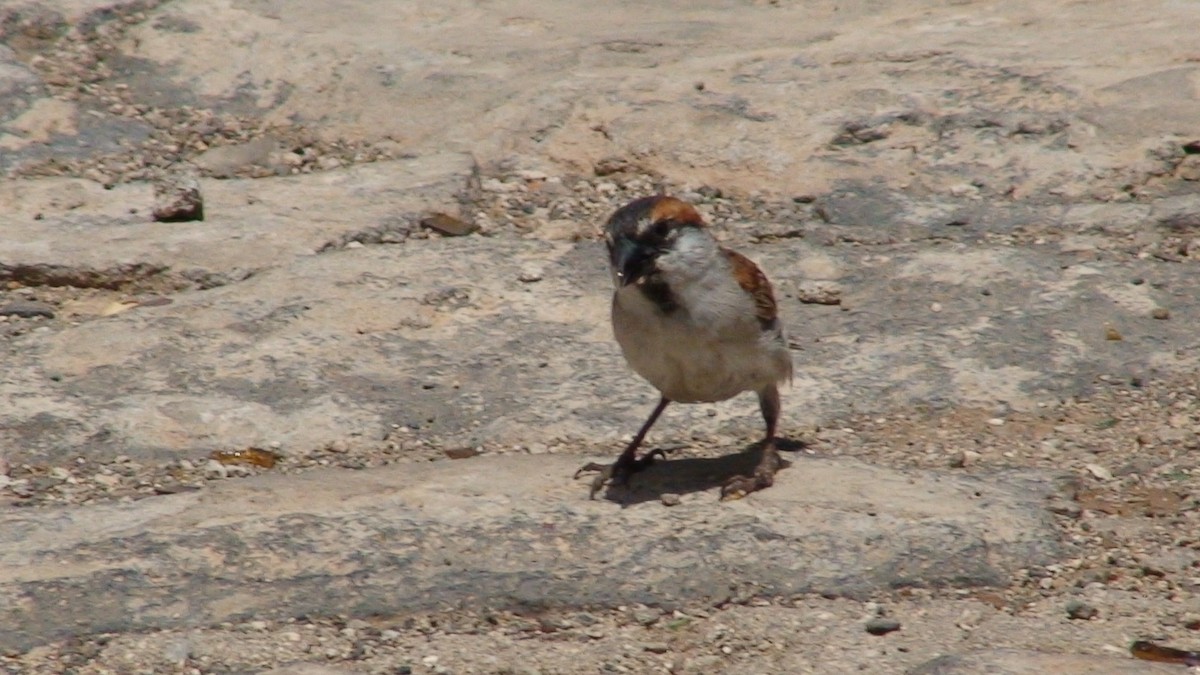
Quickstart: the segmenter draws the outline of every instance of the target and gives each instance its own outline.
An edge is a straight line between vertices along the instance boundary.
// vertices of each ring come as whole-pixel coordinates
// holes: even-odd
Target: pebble
[[[643,650],[650,653],[661,654],[668,652],[670,648],[668,644],[664,642],[654,642],[650,643],[643,644]]]
[[[897,620],[890,617],[875,617],[868,620],[865,624],[865,628],[867,632],[873,635],[884,635],[888,633],[900,630],[902,624]]]
[[[6,304],[0,307],[0,315],[7,316],[15,316],[21,318],[29,318],[42,317],[51,319],[55,317],[55,310],[53,306],[43,302],[26,300],[17,300]]]
[[[1099,610],[1095,607],[1079,599],[1072,599],[1066,603],[1066,610],[1068,618],[1074,620],[1089,620],[1098,616]]]
[[[198,179],[190,171],[178,174],[167,176],[155,182],[155,205],[153,211],[153,219],[158,222],[183,222],[204,220],[203,200]]]
[[[116,487],[120,482],[120,477],[110,474],[96,474],[92,479],[95,483],[108,488]]]
[[[481,189],[486,192],[497,193],[507,193],[517,191],[521,188],[517,184],[505,183],[497,179],[490,178],[482,181],[480,185]]]
[[[163,658],[169,662],[176,664],[183,664],[191,656],[192,646],[190,642],[184,639],[169,641],[163,648]]]
[[[532,283],[540,281],[544,278],[544,272],[540,267],[532,265],[526,265],[528,266],[523,266],[518,276],[519,281],[526,283]]]
[[[463,236],[471,234],[481,229],[477,224],[444,213],[436,212],[419,221],[422,226],[435,231],[445,236]]]
[[[1159,307],[1154,309],[1151,314],[1152,318],[1159,320],[1168,320],[1170,317],[1170,311],[1166,308]]]
[[[210,459],[205,466],[205,474],[207,478],[218,478],[222,479],[227,478],[229,474],[229,470],[227,466],[216,460]]]
[[[660,496],[660,500],[663,505],[670,507],[679,505],[681,502],[681,495],[674,493],[664,493]]]
[[[656,623],[660,619],[662,612],[655,608],[644,607],[634,609],[632,615],[635,621],[642,626],[650,626]]]

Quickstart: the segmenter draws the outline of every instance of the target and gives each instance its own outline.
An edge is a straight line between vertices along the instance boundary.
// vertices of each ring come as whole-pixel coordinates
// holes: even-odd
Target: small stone
[[[1105,331],[1105,339],[1109,341],[1120,341],[1123,339],[1121,334],[1114,328],[1109,327]]]
[[[991,418],[987,420],[988,424],[992,426],[1001,426],[1005,423],[1004,419],[1000,418]]]
[[[494,178],[491,178],[481,181],[480,186],[483,191],[495,193],[507,193],[517,191],[520,189],[516,184],[506,183]]]
[[[401,634],[397,631],[392,629],[386,629],[380,632],[380,639],[387,641],[391,641],[395,640],[399,638]]]
[[[866,631],[873,635],[884,635],[888,633],[900,630],[902,624],[897,620],[890,617],[875,617],[868,620],[865,625]]]
[[[110,474],[98,474],[92,477],[93,482],[105,488],[112,488],[117,486],[120,482],[120,477]]]
[[[285,640],[291,642],[298,642],[302,639],[300,633],[293,631],[289,631],[281,634],[281,637]]]
[[[229,473],[228,467],[215,459],[209,459],[205,466],[205,474],[207,478],[212,478],[223,479],[228,477]]]
[[[660,495],[660,500],[663,505],[670,507],[679,505],[681,502],[681,495],[674,493],[664,493]]]
[[[188,640],[182,639],[169,641],[163,648],[163,657],[169,662],[176,664],[182,664],[188,660],[192,652],[192,645]]]
[[[950,468],[962,468],[966,466],[967,462],[966,452],[960,451],[953,454],[950,458],[948,464]]]
[[[648,627],[658,622],[661,616],[661,611],[655,608],[643,607],[634,609],[632,615],[635,621],[640,625]]]
[[[1107,481],[1112,480],[1113,476],[1112,472],[1105,467],[1094,463],[1092,464],[1087,464],[1085,468],[1096,478],[1100,480]]]
[[[254,620],[256,621],[251,621],[248,625],[249,628],[254,631],[265,631],[268,626],[268,622],[261,620]]]
[[[471,234],[479,230],[478,225],[441,212],[435,212],[420,221],[421,226],[435,231],[445,236],[463,236]]]
[[[204,220],[203,202],[198,179],[190,170],[165,176],[154,182],[155,204],[153,212],[153,219],[158,222],[184,222]]]
[[[604,638],[606,634],[602,627],[598,626],[594,626],[589,628],[585,631],[585,635],[590,638],[595,639],[600,639]]]
[[[1072,599],[1066,603],[1066,610],[1068,618],[1074,620],[1089,620],[1098,616],[1099,610],[1095,607],[1079,599]]]
[[[522,267],[518,277],[519,281],[526,283],[532,283],[540,281],[544,278],[544,273],[540,267],[533,265],[528,265]]]
[[[602,177],[622,172],[633,170],[634,167],[626,160],[620,157],[612,156],[599,160],[595,165],[593,170],[596,176]]]
[[[521,179],[527,181],[543,181],[549,177],[545,172],[537,170],[520,170],[515,173]]]
[[[46,303],[36,301],[22,300],[18,300],[6,304],[0,307],[0,315],[7,316],[15,316],[21,318],[29,318],[42,317],[50,319],[55,318],[55,311],[54,307]]]
[[[1152,318],[1159,320],[1168,320],[1170,317],[1170,311],[1166,308],[1159,307],[1154,309],[1151,313]]]
[[[442,452],[450,459],[468,459],[480,455],[481,453],[477,448],[466,446],[465,447],[449,448],[446,449]]]
[[[647,643],[642,646],[644,651],[656,654],[662,654],[668,652],[670,648],[668,644],[664,642],[655,642],[651,643]]]
[[[1047,503],[1047,509],[1051,512],[1056,514],[1073,518],[1079,518],[1082,513],[1082,507],[1077,503],[1073,501],[1061,500],[1055,500]]]

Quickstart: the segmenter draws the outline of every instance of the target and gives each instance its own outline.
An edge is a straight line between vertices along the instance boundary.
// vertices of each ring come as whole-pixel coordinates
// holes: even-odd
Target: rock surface
[[[1048,515],[1036,506],[1045,489],[1013,479],[1000,488],[976,479],[897,473],[852,462],[799,461],[764,498],[733,505],[719,503],[712,490],[726,477],[753,468],[750,456],[712,460],[682,460],[654,467],[638,482],[648,489],[709,489],[666,515],[654,499],[626,508],[602,501],[578,500],[579,486],[564,480],[577,466],[574,458],[487,458],[359,472],[314,472],[291,478],[267,477],[131,504],[9,515],[0,520],[4,625],[0,649],[25,649],[69,634],[184,626],[319,613],[369,614],[468,606],[604,606],[638,602],[674,609],[696,600],[720,604],[738,596],[811,594],[860,598],[895,587],[983,587],[1001,585],[1019,569],[1051,563],[1060,553]],[[38,561],[71,560],[65,569],[45,568]]]
[[[1177,666],[1124,659],[1117,657],[1104,657],[1061,654],[1050,654],[1012,650],[994,650],[957,656],[942,657],[909,671],[910,675],[971,675],[979,673],[988,673],[994,675],[1035,675],[1043,673],[1054,673],[1064,675],[1089,675],[1095,673],[1104,673],[1108,675],[1136,675],[1161,673],[1165,675],[1180,672]]]
[[[1200,259],[1200,56],[1192,46],[1200,4],[1003,2],[665,2],[630,9],[528,0],[500,5],[168,0],[18,0],[0,8],[0,308],[0,357],[0,616],[1,664],[21,672],[257,671],[331,667],[342,672],[596,672],[934,672],[1119,670],[1132,639],[1194,644],[1200,589],[1191,564],[1200,517],[1197,263]],[[596,227],[626,199],[667,190],[697,203],[720,239],[755,258],[773,278],[798,365],[782,422],[793,464],[771,490],[734,505],[715,502],[715,484],[746,462],[760,425],[750,400],[670,408],[651,438],[675,455],[598,503],[569,475],[587,459],[611,458],[657,397],[624,367],[607,325],[608,279]],[[156,179],[195,171],[204,221],[154,223]],[[883,615],[904,628],[873,637],[862,626]],[[1068,617],[1068,603],[1091,608],[1088,621]]]

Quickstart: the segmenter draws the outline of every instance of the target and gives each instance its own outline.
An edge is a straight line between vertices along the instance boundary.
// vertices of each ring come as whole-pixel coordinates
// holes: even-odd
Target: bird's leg
[[[766,426],[766,435],[762,444],[762,454],[760,460],[751,476],[733,476],[722,486],[721,499],[726,500],[740,499],[750,493],[770,487],[774,481],[774,477],[780,466],[781,462],[775,442],[775,435],[780,409],[780,396],[776,386],[772,385],[759,393],[760,407]]]
[[[614,463],[605,465],[592,462],[580,468],[575,474],[575,478],[586,472],[595,471],[599,472],[593,481],[590,489],[589,498],[594,499],[595,494],[609,481],[618,485],[628,483],[629,477],[653,463],[656,456],[665,458],[665,451],[656,448],[640,458],[636,458],[636,452],[650,429],[671,401],[663,396],[654,410],[629,444]]]

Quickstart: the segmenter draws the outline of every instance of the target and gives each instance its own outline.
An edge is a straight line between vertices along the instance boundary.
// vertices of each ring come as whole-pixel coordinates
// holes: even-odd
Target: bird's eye
[[[653,236],[657,239],[661,240],[665,240],[670,232],[671,228],[671,222],[668,220],[661,220],[654,223],[651,231]]]

